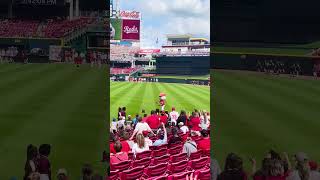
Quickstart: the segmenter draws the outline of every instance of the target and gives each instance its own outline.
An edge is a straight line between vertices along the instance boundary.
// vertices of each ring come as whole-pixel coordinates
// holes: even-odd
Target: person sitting
[[[170,137],[170,141],[169,139],[168,143],[169,147],[171,144],[177,144],[182,142],[182,138],[178,135],[178,129],[175,127],[173,127],[172,132],[173,135],[171,139]]]
[[[68,178],[67,171],[64,169],[59,169],[57,173],[57,180],[68,180]]]
[[[225,162],[225,166],[223,171],[219,174],[217,180],[246,180],[248,179],[246,174],[243,170],[243,162],[241,158],[235,154],[234,153],[230,153],[227,157]]]
[[[85,164],[82,169],[82,175],[81,180],[91,180],[92,178],[93,173],[93,169],[92,169],[91,165],[87,164]]]
[[[152,140],[150,139],[148,135],[149,135],[149,132],[147,131],[143,131],[143,135],[145,139],[145,143],[149,145],[147,146],[152,146],[153,144]]]
[[[152,133],[154,135],[155,135],[154,133],[148,124],[149,123],[143,122],[142,123],[142,119],[140,116],[138,119],[138,122],[130,139],[131,140],[133,139],[136,134],[140,134],[144,131],[148,131]]]
[[[38,162],[39,170],[38,170],[40,174],[41,180],[50,180],[51,178],[51,167],[50,162],[48,158],[49,155],[51,150],[51,146],[48,144],[42,144],[41,146],[40,144],[39,150],[40,158],[39,156]]]
[[[115,141],[114,148],[116,152],[115,154],[110,154],[110,163],[112,164],[116,163],[120,163],[120,162],[128,160],[128,154],[126,152],[122,152],[122,145],[120,141],[117,141],[116,143]]]
[[[178,125],[180,129],[183,133],[183,134],[187,134],[185,133],[189,132],[189,129],[186,125],[185,126],[183,122],[179,122],[179,124]]]
[[[197,146],[196,142],[191,139],[191,137],[188,137],[186,142],[184,143],[183,147],[183,151],[181,152],[186,153],[187,153],[187,156],[190,157],[191,153],[196,152],[197,152]]]
[[[153,146],[159,146],[165,144],[167,144],[167,133],[164,123],[162,123],[163,131],[161,130],[160,132],[159,130],[158,137],[160,139],[156,140],[153,144]]]
[[[137,134],[136,138],[136,142],[133,146],[132,151],[134,154],[135,157],[137,153],[139,153],[149,150],[149,147],[147,143],[145,143],[145,140],[143,134],[139,133],[141,134]]]
[[[199,140],[197,144],[198,145],[198,149],[201,150],[209,150],[210,148],[210,138],[208,134],[208,131],[206,130],[202,130],[201,133],[201,137],[202,135],[203,139]]]
[[[119,140],[119,137],[115,136],[113,140],[114,143],[113,143],[110,143],[110,153],[114,153],[115,154],[116,152],[114,148],[114,144],[116,142],[118,141],[120,142],[122,146],[122,152],[126,152],[127,153],[131,150],[130,146],[126,140],[120,141]]]
[[[158,115],[153,109],[151,112],[151,115],[148,117],[146,121],[152,130],[157,130],[159,128],[160,122]]]

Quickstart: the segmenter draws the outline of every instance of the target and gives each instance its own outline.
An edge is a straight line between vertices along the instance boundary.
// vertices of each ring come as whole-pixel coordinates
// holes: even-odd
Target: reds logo
[[[132,19],[139,19],[140,17],[140,12],[134,11],[119,11],[119,16],[123,18]]]
[[[125,26],[123,32],[127,34],[135,33],[139,33],[139,31],[137,27],[135,26],[134,25],[131,29],[129,26]]]

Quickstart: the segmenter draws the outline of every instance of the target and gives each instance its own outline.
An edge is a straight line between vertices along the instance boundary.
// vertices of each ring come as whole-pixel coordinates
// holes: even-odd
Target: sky
[[[166,34],[184,34],[189,33],[196,37],[201,37],[210,38],[210,0],[119,0],[120,10],[133,10],[141,12],[142,19],[141,23],[141,27],[140,44],[141,48],[158,48],[166,43]],[[158,38],[158,44],[156,42]]]

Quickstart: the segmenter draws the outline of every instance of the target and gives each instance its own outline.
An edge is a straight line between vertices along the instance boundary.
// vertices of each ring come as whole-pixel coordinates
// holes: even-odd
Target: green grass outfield
[[[320,81],[309,79],[296,79],[288,77],[279,77],[262,74],[243,72],[218,71],[214,70],[213,75],[214,88],[212,88],[212,99],[213,103],[211,111],[214,115],[215,124],[213,152],[223,167],[226,155],[230,152],[238,153],[243,159],[247,170],[249,170],[249,157],[256,157],[258,165],[260,166],[261,160],[267,151],[272,148],[280,152],[286,151],[291,155],[299,151],[306,152],[310,158],[320,162],[320,146],[318,144],[320,128],[320,113],[319,109],[320,105],[320,100],[319,96],[320,88]]]
[[[155,78],[163,78],[178,79],[188,79],[203,80],[208,80],[208,79],[210,75],[210,74],[206,75],[192,76],[179,76],[167,75],[155,76]]]
[[[0,64],[0,153],[1,155],[0,166],[1,171],[0,176],[0,180],[6,180],[13,176],[17,177],[21,180],[23,176],[26,157],[26,146],[31,143],[38,146],[43,143],[47,143],[52,145],[52,149],[50,157],[52,168],[52,175],[56,180],[56,173],[58,168],[66,168],[69,174],[71,179],[79,179],[81,174],[81,168],[84,163],[91,163],[98,171],[103,172],[104,166],[100,163],[102,150],[106,148],[106,99],[107,95],[106,86],[107,82],[106,69],[97,69],[84,66],[78,69],[72,65],[62,64]]]
[[[196,86],[184,84],[160,83],[145,83],[123,82],[111,82],[110,92],[110,100],[111,98],[110,107],[111,109],[110,118],[117,117],[117,113],[118,107],[123,107],[124,105],[127,109],[127,114],[133,116],[137,113],[141,114],[141,110],[144,109],[149,114],[152,109],[160,108],[158,104],[159,98],[159,93],[162,92],[167,94],[167,101],[165,109],[170,111],[172,106],[176,107],[177,111],[185,110],[186,112],[190,112],[196,109],[209,111],[210,107],[210,88],[207,86]]]

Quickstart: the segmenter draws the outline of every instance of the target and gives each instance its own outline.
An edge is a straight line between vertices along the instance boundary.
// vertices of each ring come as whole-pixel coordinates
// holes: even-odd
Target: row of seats
[[[178,179],[175,176],[182,172],[188,172],[203,171],[207,172],[207,176],[210,180],[210,157],[200,157],[202,158],[191,160],[187,160],[187,159],[176,162],[172,162],[168,161],[156,164],[152,163],[150,158],[146,158],[142,160],[138,161],[138,163],[123,163],[123,165],[130,164],[131,167],[127,167],[122,169],[115,170],[111,168],[111,171],[109,179],[113,180],[118,179],[124,180],[144,178],[145,179],[149,178],[150,179],[160,178],[161,179]],[[184,176],[183,179],[187,176]]]
[[[111,74],[129,74],[135,71],[136,70],[138,69],[135,68],[111,68]]]

